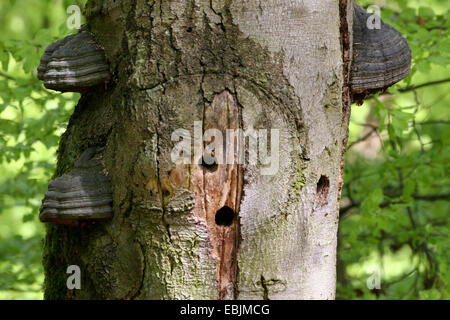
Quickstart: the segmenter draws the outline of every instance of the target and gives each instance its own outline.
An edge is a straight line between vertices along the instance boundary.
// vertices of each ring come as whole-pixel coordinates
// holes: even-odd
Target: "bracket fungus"
[[[93,34],[83,27],[78,34],[70,35],[48,46],[40,60],[40,64],[38,68],[38,78],[43,81],[46,88],[63,92],[87,92],[92,87],[106,83],[110,77],[109,66],[106,60],[103,48],[97,43]]]
[[[43,199],[39,217],[42,222],[50,222],[59,224],[76,225],[89,221],[103,221],[111,218],[113,214],[111,184],[103,164],[101,149],[95,148],[90,148],[85,150],[76,162],[74,169],[70,172],[59,177],[49,183],[48,191]]]
[[[354,11],[353,34],[353,58],[350,78],[350,82],[353,100],[358,101],[362,101],[365,95],[384,90],[395,83],[407,77],[411,69],[411,51],[406,41],[398,31],[389,25],[380,20],[380,28],[369,29],[368,22],[373,14],[368,13],[364,8],[353,2]]]

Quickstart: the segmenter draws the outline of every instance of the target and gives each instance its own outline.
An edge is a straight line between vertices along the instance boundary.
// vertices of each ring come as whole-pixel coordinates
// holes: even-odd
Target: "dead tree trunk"
[[[346,142],[349,101],[347,86],[350,45],[347,1],[323,0],[288,1],[284,0],[90,0],[86,9],[89,27],[105,50],[113,77],[107,88],[83,95],[61,141],[56,177],[70,171],[80,153],[91,147],[104,147],[104,164],[112,185],[114,216],[109,222],[72,227],[52,224],[48,226],[44,255],[46,299],[334,299],[335,288],[336,243],[341,176],[341,161]],[[69,290],[66,286],[68,265],[79,265],[82,275],[81,290]],[[209,145],[210,157],[220,162],[215,165],[202,158],[202,148]],[[223,136],[223,148],[210,149],[213,139],[218,147],[220,132]],[[173,161],[174,155],[183,154],[184,163]],[[233,139],[226,139],[230,129],[236,134]]]

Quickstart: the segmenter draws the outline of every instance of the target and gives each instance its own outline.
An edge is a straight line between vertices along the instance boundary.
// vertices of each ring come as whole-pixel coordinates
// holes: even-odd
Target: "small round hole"
[[[216,224],[222,226],[230,226],[232,223],[235,215],[234,210],[227,206],[224,206],[216,212],[215,219]]]
[[[217,161],[214,157],[213,160],[214,161],[208,161],[211,163],[208,163],[203,157],[199,160],[199,164],[203,167],[209,171],[213,172],[217,170],[218,166]]]
[[[322,175],[319,180],[317,184],[317,189],[316,198],[319,204],[322,206],[326,203],[329,191],[330,183],[329,178],[323,175]]]

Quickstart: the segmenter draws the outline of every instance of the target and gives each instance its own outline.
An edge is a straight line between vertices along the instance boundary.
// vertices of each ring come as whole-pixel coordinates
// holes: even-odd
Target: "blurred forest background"
[[[448,177],[450,158],[450,69],[449,0],[420,0],[360,1],[360,5],[379,5],[382,19],[395,27],[407,38],[413,54],[413,68],[410,76],[384,93],[367,99],[363,106],[353,106],[348,151],[346,156],[345,179],[340,216],[337,299],[449,299],[450,266],[450,181]],[[87,0],[1,0],[0,5],[0,299],[42,299],[43,271],[41,263],[45,227],[38,221],[38,211],[49,180],[55,168],[58,143],[80,95],[70,93],[60,94],[43,88],[42,83],[36,79],[36,71],[41,55],[48,44],[77,31],[66,28],[67,8],[74,3],[82,8]]]

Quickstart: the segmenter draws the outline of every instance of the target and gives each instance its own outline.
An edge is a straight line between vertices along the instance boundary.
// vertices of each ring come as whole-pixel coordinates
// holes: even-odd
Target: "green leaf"
[[[419,16],[423,18],[426,18],[430,19],[434,17],[435,15],[435,14],[432,8],[426,7],[420,7],[419,10]]]

